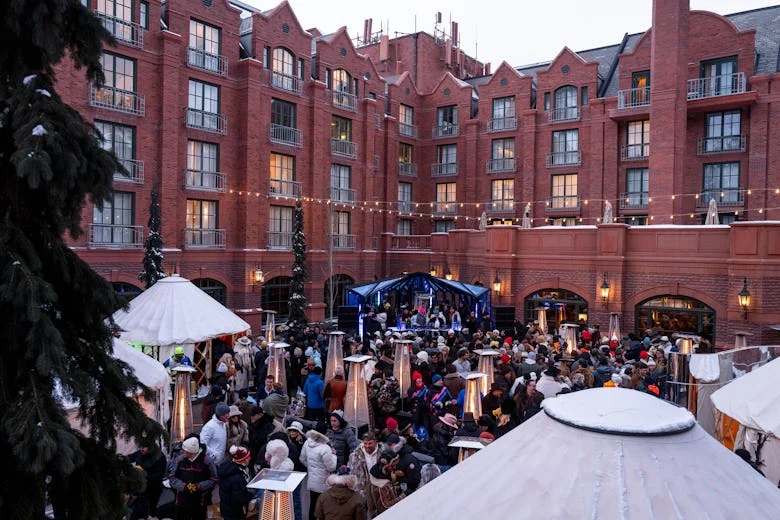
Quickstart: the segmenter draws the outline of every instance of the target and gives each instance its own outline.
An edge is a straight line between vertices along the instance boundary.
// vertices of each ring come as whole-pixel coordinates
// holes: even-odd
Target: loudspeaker
[[[338,328],[340,331],[347,332],[351,330],[358,331],[358,306],[339,306],[338,311]]]
[[[493,307],[493,320],[495,324],[495,328],[500,331],[505,329],[509,335],[513,334],[515,315],[515,307]]]

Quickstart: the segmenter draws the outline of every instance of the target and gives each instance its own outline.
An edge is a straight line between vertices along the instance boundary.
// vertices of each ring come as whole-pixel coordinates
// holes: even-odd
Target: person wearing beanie
[[[325,384],[323,393],[325,404],[325,410],[329,414],[336,410],[340,410],[344,409],[344,404],[347,388],[347,383],[344,378],[344,368],[338,365],[335,370],[335,376]]]
[[[239,446],[231,446],[229,453],[231,458],[218,466],[219,481],[220,513],[224,520],[245,520],[249,509],[249,505],[255,495],[245,487],[251,479],[251,472],[249,466],[251,459],[251,453],[247,448]]]
[[[433,418],[443,415],[445,412],[445,406],[452,404],[456,404],[456,401],[444,385],[444,381],[440,375],[436,374],[432,379],[433,383],[428,392],[426,399],[429,404],[432,411]]]
[[[350,454],[358,447],[359,442],[353,429],[347,427],[347,421],[344,419],[342,410],[335,410],[330,414],[329,421],[329,427],[327,434],[330,444],[334,449],[336,453],[338,466],[346,465]]]
[[[375,518],[401,500],[405,497],[396,484],[400,470],[398,469],[399,455],[391,450],[387,449],[380,453],[378,462],[370,469],[369,476],[369,482],[367,494],[367,501],[368,511],[371,518]]]
[[[205,519],[208,500],[218,481],[218,472],[214,462],[207,457],[202,445],[196,436],[190,436],[182,442],[181,453],[172,464],[171,471],[168,477],[171,489],[175,492],[175,510],[177,519],[194,520]]]
[[[402,472],[397,477],[397,482],[406,484],[406,490],[407,494],[411,494],[419,485],[421,476],[420,471],[422,465],[414,455],[414,449],[407,442],[406,437],[400,437],[396,435],[391,435],[387,441],[387,447],[399,456],[398,469]]]
[[[227,447],[227,431],[226,424],[229,418],[230,407],[223,402],[218,402],[215,408],[214,414],[210,420],[205,424],[201,430],[200,437],[202,443],[206,445],[206,451],[207,457],[217,465],[221,463],[225,455]]]
[[[412,375],[412,384],[407,392],[407,401],[411,404],[412,419],[415,426],[421,426],[430,427],[429,404],[427,400],[428,394],[428,389],[424,384],[422,375],[416,370]]]

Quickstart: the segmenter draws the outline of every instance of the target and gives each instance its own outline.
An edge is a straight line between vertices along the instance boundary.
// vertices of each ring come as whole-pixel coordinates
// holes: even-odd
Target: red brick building
[[[753,343],[780,340],[771,327],[780,319],[780,137],[776,122],[780,117],[780,6],[723,16],[689,9],[686,0],[654,0],[653,26],[643,34],[627,34],[614,46],[578,52],[565,48],[549,63],[514,67],[504,62],[494,70],[466,55],[441,31],[386,38],[356,47],[344,27],[328,35],[301,26],[287,1],[264,13],[229,0],[87,0],[120,43],[104,52],[105,87],[97,90],[66,64],[58,73],[58,91],[103,133],[106,145],[120,156],[130,175],[116,174],[113,204],[85,209],[84,226],[90,231],[72,246],[121,292],[136,293],[151,190],[157,187],[161,198],[166,269],[186,276],[256,324],[261,306],[285,311],[291,262],[292,210],[297,199],[303,199],[308,247],[310,320],[328,315],[328,279],[334,280],[338,307],[345,285],[410,271],[435,269],[467,282],[502,282],[492,304],[515,308],[516,317],[531,318],[539,304],[550,307],[550,320],[582,318],[606,326],[609,312],[621,312],[624,331],[655,326],[704,333],[722,346],[732,344],[735,330],[754,332]],[[717,202],[721,226],[702,227],[710,198]],[[746,280],[751,299],[746,318],[736,299]],[[611,205],[615,224],[601,223],[607,201]],[[534,229],[521,229],[526,207]],[[608,299],[600,297],[602,284],[610,287]],[[479,232],[483,212],[489,225]]]

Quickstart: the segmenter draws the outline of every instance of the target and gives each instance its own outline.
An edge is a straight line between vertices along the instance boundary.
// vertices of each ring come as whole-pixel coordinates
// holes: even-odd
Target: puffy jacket
[[[367,519],[367,507],[365,498],[353,490],[356,480],[354,475],[331,475],[327,480],[328,489],[319,497],[315,509],[315,517],[319,520],[362,520]]]
[[[233,461],[229,460],[218,467],[219,483],[220,509],[222,516],[228,518],[245,518],[247,505],[254,498],[255,494],[249,491],[246,487],[248,480],[248,475],[243,472],[241,466]]]
[[[214,414],[211,419],[203,426],[200,435],[201,442],[206,445],[207,450],[207,455],[215,464],[219,464],[223,459],[226,452],[227,440],[227,433],[226,424],[221,421]]]
[[[320,493],[324,492],[327,488],[326,480],[329,475],[337,469],[337,458],[335,453],[331,449],[326,436],[314,430],[307,432],[307,440],[304,444],[301,454],[301,461],[308,469],[308,490]]]
[[[336,450],[337,462],[338,466],[346,465],[348,463],[349,455],[358,447],[359,443],[354,431],[348,427],[344,427],[335,432],[329,428],[327,432],[327,437],[329,440],[332,447]]]
[[[324,385],[323,380],[317,375],[312,372],[307,377],[303,390],[307,399],[306,404],[307,408],[318,409],[324,409],[324,404],[323,393]]]

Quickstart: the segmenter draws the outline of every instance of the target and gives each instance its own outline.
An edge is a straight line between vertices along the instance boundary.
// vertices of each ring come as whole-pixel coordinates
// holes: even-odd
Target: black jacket
[[[418,459],[413,454],[413,449],[405,444],[399,452],[399,458],[398,469],[404,472],[404,475],[400,481],[406,483],[408,494],[417,489],[420,483],[421,477],[421,465]]]
[[[246,518],[246,511],[248,503],[256,496],[246,488],[248,482],[248,478],[242,471],[240,465],[231,460],[220,465],[218,469],[219,481],[220,511],[223,517],[232,519],[235,518]]]

